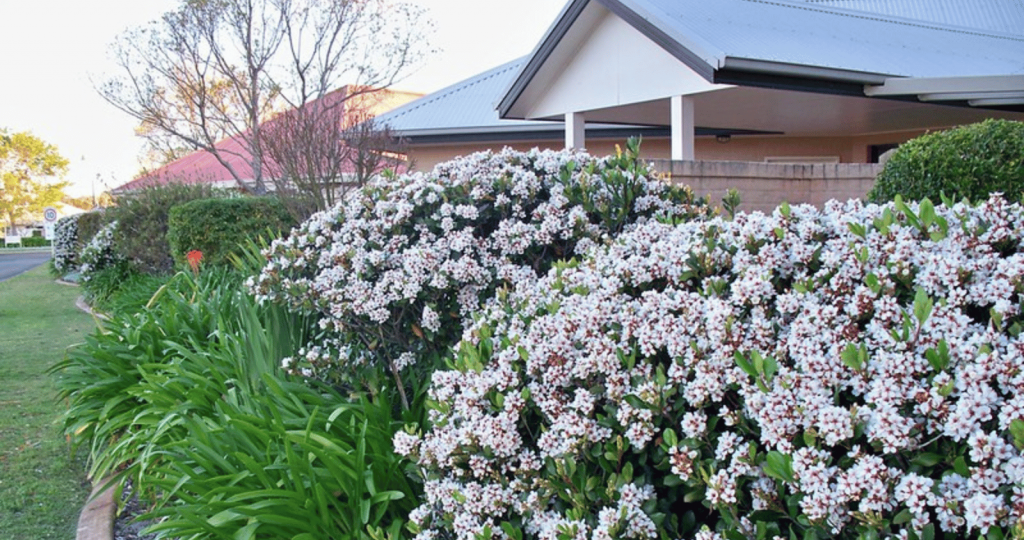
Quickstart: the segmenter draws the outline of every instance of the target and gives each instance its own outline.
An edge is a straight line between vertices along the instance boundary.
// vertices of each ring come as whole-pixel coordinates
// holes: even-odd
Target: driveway
[[[49,250],[45,251],[10,253],[4,253],[0,252],[0,281],[4,281],[42,264],[49,260],[51,256]]]

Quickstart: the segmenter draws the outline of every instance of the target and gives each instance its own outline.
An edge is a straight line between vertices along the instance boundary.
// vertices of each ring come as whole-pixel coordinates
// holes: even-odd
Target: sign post
[[[55,207],[46,207],[43,212],[44,222],[44,237],[51,242],[51,257],[55,255],[55,247],[53,242],[55,235],[55,225],[58,218],[58,213]]]

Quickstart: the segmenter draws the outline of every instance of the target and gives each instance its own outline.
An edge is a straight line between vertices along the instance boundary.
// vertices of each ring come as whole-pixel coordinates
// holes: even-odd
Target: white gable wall
[[[530,108],[520,113],[527,119],[560,119],[567,113],[599,109],[668,98],[672,96],[697,94],[731,87],[709,83],[638,31],[596,2],[591,2],[572,29],[571,34],[561,41],[523,97],[519,102],[531,104]]]

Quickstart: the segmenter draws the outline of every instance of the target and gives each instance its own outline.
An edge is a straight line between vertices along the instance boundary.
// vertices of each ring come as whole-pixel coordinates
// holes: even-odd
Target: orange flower
[[[187,253],[186,258],[194,273],[198,273],[199,264],[202,260],[203,256],[202,252],[198,250],[192,250]]]

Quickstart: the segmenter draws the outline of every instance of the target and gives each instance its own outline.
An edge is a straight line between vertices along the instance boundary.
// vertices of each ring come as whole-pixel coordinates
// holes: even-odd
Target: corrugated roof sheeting
[[[526,58],[520,58],[488,71],[450,86],[377,117],[378,123],[390,125],[392,129],[402,133],[419,130],[437,131],[446,129],[491,128],[502,126],[531,126],[552,127],[550,122],[511,121],[499,119],[494,104],[519,71]]]
[[[945,25],[974,28],[1009,34],[1024,35],[1024,1],[1018,0],[926,0],[922,1],[904,0],[803,0],[809,3],[855,10],[932,22]]]
[[[719,48],[729,57],[901,76],[928,77],[1024,73],[1024,39],[999,34],[965,30],[885,15],[871,14],[816,4],[770,0],[622,0],[623,4],[640,13],[648,13],[655,25],[668,25],[671,33],[696,35]]]

